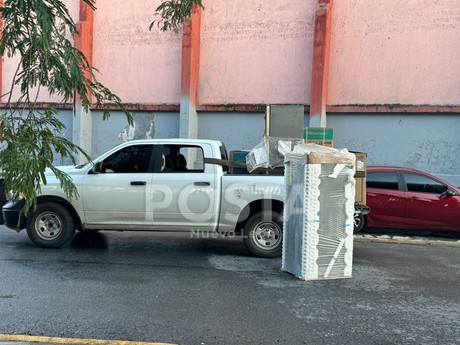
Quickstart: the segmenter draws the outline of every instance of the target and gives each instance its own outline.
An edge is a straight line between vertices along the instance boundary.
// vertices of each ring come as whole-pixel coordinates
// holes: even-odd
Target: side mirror
[[[91,174],[100,174],[102,171],[102,162],[96,162],[95,164],[94,162],[93,168],[91,170]]]
[[[450,197],[460,195],[454,191],[450,189],[447,189],[446,191],[441,194],[441,196],[446,197]]]

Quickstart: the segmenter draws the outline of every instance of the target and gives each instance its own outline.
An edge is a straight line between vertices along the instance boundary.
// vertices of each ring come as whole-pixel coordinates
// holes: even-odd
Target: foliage
[[[150,24],[149,29],[151,30],[156,24],[158,28],[159,27],[161,31],[167,31],[172,30],[178,32],[182,23],[183,23],[186,18],[190,17],[192,9],[196,6],[198,6],[204,9],[204,7],[202,4],[202,0],[163,0],[161,4],[156,8],[154,16],[160,16],[160,19],[154,21]]]
[[[7,188],[12,190],[16,198],[20,192],[26,198],[26,210],[36,205],[36,199],[40,192],[40,182],[46,184],[45,169],[49,168],[60,181],[65,192],[69,198],[77,196],[76,189],[69,175],[53,166],[56,154],[63,160],[68,157],[75,164],[74,154],[81,152],[89,159],[88,155],[79,147],[60,135],[66,126],[58,119],[58,111],[50,105],[44,109],[37,101],[42,90],[53,96],[58,96],[63,103],[73,102],[77,95],[81,100],[83,109],[87,111],[91,108],[91,94],[95,102],[96,107],[102,109],[104,120],[109,116],[109,111],[103,104],[114,103],[124,110],[120,99],[101,83],[97,81],[95,68],[91,66],[84,54],[73,46],[72,38],[77,32],[76,26],[67,9],[61,0],[5,0],[0,12],[3,19],[3,33],[0,39],[0,55],[20,60],[13,76],[10,90],[2,96],[7,98],[7,104],[0,117],[3,128],[3,149],[0,153],[0,165]],[[84,0],[94,10],[95,0]],[[124,111],[128,118],[128,123],[132,121],[130,114]]]

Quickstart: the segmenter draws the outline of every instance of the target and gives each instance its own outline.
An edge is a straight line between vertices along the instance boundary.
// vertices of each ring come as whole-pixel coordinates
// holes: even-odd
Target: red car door
[[[405,192],[399,189],[398,177],[396,171],[370,171],[367,175],[367,200],[366,204],[370,207],[371,211],[367,216],[367,225],[370,227],[378,227],[401,228],[405,227]]]
[[[403,175],[407,190],[405,193],[406,205],[406,223],[408,228],[412,228],[436,230],[460,230],[460,196],[448,196],[444,193],[448,188],[448,186],[430,177],[415,173],[410,173],[404,172]]]

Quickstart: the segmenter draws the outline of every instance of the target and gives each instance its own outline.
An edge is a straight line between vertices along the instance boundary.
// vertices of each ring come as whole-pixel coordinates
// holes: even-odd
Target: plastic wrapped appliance
[[[266,168],[271,169],[279,167],[283,167],[285,154],[293,150],[294,146],[303,142],[303,139],[289,138],[284,138],[264,136],[263,140],[257,145],[247,154],[246,159],[247,168],[250,173],[260,168]]]
[[[301,279],[306,280],[345,278],[352,276],[353,238],[355,183],[354,177],[355,169],[355,156],[347,151],[330,148],[313,144],[303,144],[295,146],[292,152],[285,154],[285,177],[286,193],[285,198],[282,269]]]

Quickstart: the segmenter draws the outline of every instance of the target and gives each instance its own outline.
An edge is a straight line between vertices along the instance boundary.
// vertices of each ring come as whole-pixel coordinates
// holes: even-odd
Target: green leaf
[[[47,184],[46,169],[50,169],[59,180],[64,191],[69,199],[79,196],[70,176],[55,167],[54,161],[70,159],[75,165],[75,155],[81,153],[90,162],[90,156],[82,149],[60,135],[65,126],[58,118],[60,113],[51,106],[43,110],[37,106],[37,97],[43,90],[54,97],[60,97],[63,103],[72,102],[76,94],[80,96],[84,109],[89,110],[93,105],[89,100],[91,94],[96,101],[94,106],[103,110],[104,120],[109,116],[108,104],[117,104],[126,115],[128,122],[132,124],[132,118],[120,99],[96,79],[97,71],[89,62],[82,52],[75,48],[71,39],[77,32],[76,26],[64,2],[60,0],[5,0],[0,8],[0,12],[3,22],[3,31],[0,37],[0,55],[17,58],[19,62],[12,78],[11,84],[4,98],[7,104],[0,118],[3,128],[3,141],[0,145],[0,170],[2,170],[6,188],[12,191],[14,197],[24,196],[26,201],[26,211],[36,206],[37,197],[41,194],[41,184]],[[83,0],[91,9],[95,9],[96,0]],[[15,100],[12,95],[20,93]]]
[[[154,16],[160,18],[155,20],[149,25],[149,30],[152,30],[155,25],[162,31],[167,31],[172,30],[178,32],[181,26],[185,19],[189,18],[194,7],[200,7],[203,9],[205,9],[202,4],[202,0],[162,0],[162,3],[156,8]]]

